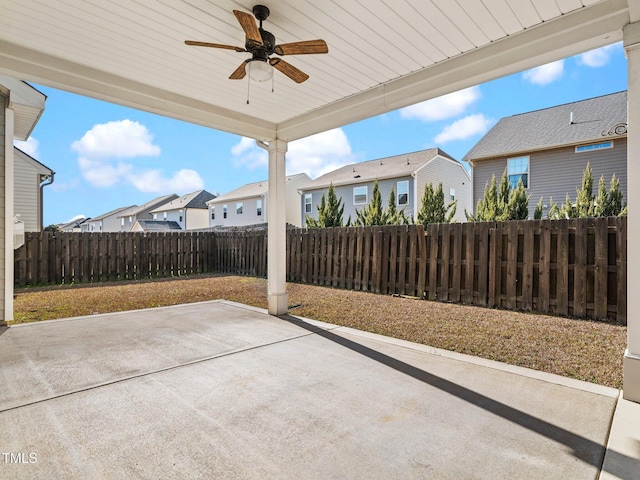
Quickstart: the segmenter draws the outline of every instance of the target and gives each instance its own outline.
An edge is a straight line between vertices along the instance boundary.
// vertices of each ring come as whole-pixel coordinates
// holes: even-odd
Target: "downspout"
[[[39,231],[43,231],[44,228],[43,223],[43,191],[44,187],[51,185],[54,181],[55,172],[53,170],[51,174],[45,182],[40,184],[39,215],[38,221],[39,225]]]

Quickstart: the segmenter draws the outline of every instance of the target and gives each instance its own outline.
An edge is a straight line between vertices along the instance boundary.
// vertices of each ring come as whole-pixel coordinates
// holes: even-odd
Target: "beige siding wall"
[[[557,204],[564,203],[567,192],[573,202],[576,196],[576,189],[580,187],[583,173],[588,162],[592,167],[594,182],[594,194],[597,194],[597,189],[599,178],[603,175],[608,189],[613,173],[619,180],[625,203],[627,198],[627,170],[626,166],[627,150],[627,143],[626,138],[614,140],[614,148],[587,152],[575,153],[575,147],[568,147],[530,154],[530,172],[529,187],[526,192],[531,195],[529,203],[529,212],[531,219],[537,203],[543,196],[543,203],[548,207],[543,211],[546,216],[551,197]],[[498,182],[507,164],[507,156],[499,159],[477,162],[473,170],[474,182],[474,207],[483,196],[486,183],[491,181],[491,177],[494,173]]]
[[[186,222],[185,229],[190,230],[207,228],[209,225],[209,220],[208,209],[191,208],[186,210]]]
[[[14,159],[14,214],[20,214],[20,220],[24,222],[25,231],[30,232],[35,232],[40,231],[40,226],[38,221],[40,204],[39,201],[40,188],[38,182],[38,171],[31,164],[24,160],[19,152],[15,152]]]
[[[450,190],[454,188],[457,201],[456,213],[454,219],[456,222],[466,222],[465,209],[470,212],[472,208],[472,186],[470,177],[466,174],[463,166],[441,157],[437,157],[416,172],[417,206],[417,210],[419,210],[426,185],[430,183],[435,187],[442,181],[445,200],[445,205],[450,204]]]

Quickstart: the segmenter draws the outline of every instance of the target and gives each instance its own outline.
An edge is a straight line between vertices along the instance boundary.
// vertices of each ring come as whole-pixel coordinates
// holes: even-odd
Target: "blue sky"
[[[225,193],[247,183],[268,178],[266,152],[256,147],[252,140],[156,115],[103,102],[39,85],[33,85],[47,95],[46,109],[28,142],[15,142],[17,146],[55,171],[55,183],[44,190],[44,224],[63,223],[79,215],[93,217],[122,206],[144,203],[157,196],[172,193],[183,194],[204,188],[213,193]],[[502,117],[620,91],[627,89],[627,64],[621,44],[616,44],[497,80],[291,143],[287,157],[287,174],[306,172],[313,178],[341,165],[437,147],[460,160],[481,137]]]

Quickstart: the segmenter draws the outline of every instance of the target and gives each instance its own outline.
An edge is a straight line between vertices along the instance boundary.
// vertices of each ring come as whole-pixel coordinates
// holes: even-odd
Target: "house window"
[[[368,201],[368,186],[363,186],[361,187],[354,187],[353,192],[353,205],[366,204]]]
[[[181,209],[179,212],[179,222],[182,222],[183,220],[183,212]]]
[[[129,216],[128,219],[130,225],[132,222],[132,216]]]
[[[236,211],[237,215],[241,215],[243,212],[243,203],[241,202],[237,202],[236,205]]]
[[[258,216],[262,216],[262,201],[263,200],[259,199],[256,201],[257,215]]]
[[[407,205],[408,203],[409,185],[409,181],[399,181],[397,183],[398,201],[397,199],[398,205]]]
[[[215,207],[211,207],[211,219],[214,220],[215,220]]]
[[[153,216],[153,220],[157,220],[157,213],[154,213]]]
[[[166,222],[167,218],[167,212],[163,212],[163,218]]]
[[[124,226],[125,222],[125,221],[124,217],[121,217],[121,226]]]
[[[227,204],[223,205],[223,218],[226,219],[227,217],[227,205],[225,205]]]
[[[454,202],[456,198],[455,197],[456,193],[454,188],[450,188],[450,201]]]
[[[512,188],[516,188],[518,184],[519,180],[522,180],[524,188],[529,188],[528,181],[529,159],[528,155],[523,157],[519,157],[513,158],[508,159],[508,163],[507,167],[508,173],[508,179]]]
[[[311,214],[312,212],[312,194],[305,194],[304,198],[305,212],[307,214]]]
[[[604,142],[586,145],[580,145],[575,147],[575,152],[578,153],[592,151],[596,150],[613,148],[613,141],[608,141]]]

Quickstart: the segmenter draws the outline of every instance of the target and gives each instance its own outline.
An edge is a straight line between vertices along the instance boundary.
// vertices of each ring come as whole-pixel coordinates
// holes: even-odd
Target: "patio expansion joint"
[[[148,376],[178,369],[214,360],[221,358],[255,350],[296,340],[318,334],[316,330],[298,335],[271,342],[230,351],[197,359],[182,363],[173,365],[155,370],[131,375],[113,380],[84,387],[53,395],[4,408],[0,408],[0,414],[6,412],[17,410],[22,408],[73,395],[136,379]]]

